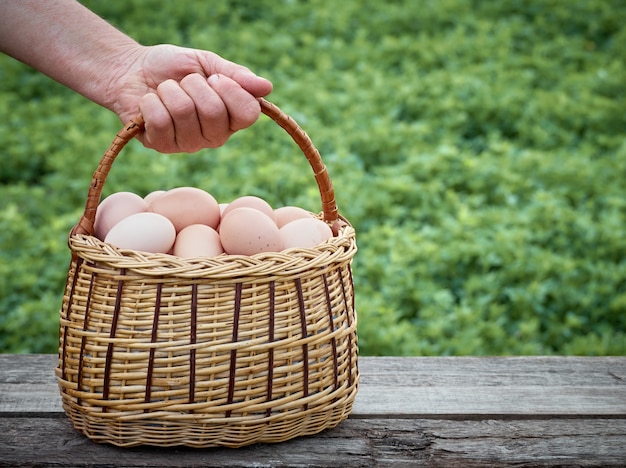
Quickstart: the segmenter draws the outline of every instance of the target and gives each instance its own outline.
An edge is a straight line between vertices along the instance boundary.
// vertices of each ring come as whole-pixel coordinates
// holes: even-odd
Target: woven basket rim
[[[292,248],[277,252],[264,252],[248,256],[223,254],[215,257],[199,257],[185,258],[163,253],[154,253],[118,248],[90,235],[76,234],[69,237],[69,246],[73,255],[106,268],[123,269],[130,273],[152,276],[166,276],[170,278],[210,278],[214,279],[240,277],[282,277],[300,274],[309,270],[327,269],[334,265],[351,261],[357,250],[354,227],[346,225],[334,236],[312,248]]]

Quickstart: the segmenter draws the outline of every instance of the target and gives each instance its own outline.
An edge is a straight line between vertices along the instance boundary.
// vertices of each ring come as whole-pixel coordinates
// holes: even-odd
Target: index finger
[[[232,79],[223,75],[215,74],[208,77],[208,82],[211,87],[219,95],[227,109],[229,116],[231,130],[236,131],[246,128],[253,124],[258,118],[261,112],[260,105],[256,98]]]

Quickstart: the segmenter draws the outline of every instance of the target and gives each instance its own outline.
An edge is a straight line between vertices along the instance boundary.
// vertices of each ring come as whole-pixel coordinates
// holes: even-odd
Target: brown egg
[[[96,212],[94,227],[95,236],[102,240],[104,240],[110,229],[126,217],[138,213],[148,211],[148,205],[143,198],[136,194],[131,192],[118,192],[110,195],[100,202]]]
[[[270,219],[274,220],[274,211],[271,205],[260,197],[252,196],[243,196],[234,200],[225,207],[222,216],[226,216],[229,212],[235,209],[243,207],[252,208],[258,210],[267,215]]]
[[[316,218],[300,218],[289,223],[280,228],[280,234],[283,244],[284,249],[293,248],[311,248],[316,246],[328,239],[332,237],[332,230],[326,223]]]
[[[121,249],[130,249],[140,251],[155,253],[166,253],[170,251],[175,240],[176,234],[173,224],[165,217],[159,214],[150,212],[132,214],[122,220],[109,231],[104,241],[113,245]]]
[[[222,219],[220,226],[220,239],[225,252],[229,254],[248,255],[252,255],[263,252],[274,252],[282,250],[282,243],[278,228],[274,221],[264,213],[253,208],[245,207],[241,207],[228,212]]]
[[[216,257],[224,252],[219,235],[215,229],[203,224],[194,224],[184,228],[177,234],[172,253],[177,256],[186,258],[199,257]]]
[[[276,209],[274,211],[276,223],[278,226],[280,228],[286,224],[296,219],[306,218],[310,218],[314,217],[314,214],[302,208],[295,206],[285,206]]]
[[[194,224],[205,224],[215,229],[219,223],[220,217],[220,209],[218,203],[212,195],[205,191],[198,188],[190,187],[180,187],[169,190],[154,199],[148,206],[149,210],[167,217],[174,225],[177,232],[181,231],[184,227]]]

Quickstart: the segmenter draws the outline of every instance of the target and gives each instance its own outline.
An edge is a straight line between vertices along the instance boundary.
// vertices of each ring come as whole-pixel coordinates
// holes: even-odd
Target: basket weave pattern
[[[313,153],[315,175],[322,195],[323,219],[334,224],[337,235],[313,249],[298,249],[247,256],[226,255],[213,258],[184,259],[169,255],[120,250],[93,237],[93,220],[106,174],[117,154],[138,129],[120,132],[95,173],[83,217],[68,239],[72,255],[61,312],[59,362],[57,373],[64,409],[78,430],[94,440],[123,446],[146,445],[228,446],[235,447],[258,442],[278,442],[332,428],[350,415],[358,386],[356,319],[351,263],[356,250],[354,229],[338,215],[328,177]],[[302,130],[274,106],[262,100],[262,110],[285,128],[312,161],[309,152],[317,153]]]

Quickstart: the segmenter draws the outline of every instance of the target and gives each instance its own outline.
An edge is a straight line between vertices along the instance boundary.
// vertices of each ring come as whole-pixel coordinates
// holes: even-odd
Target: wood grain
[[[74,431],[67,418],[18,418],[0,419],[0,467],[36,466],[160,467],[257,466],[356,467],[382,466],[414,466],[418,463],[443,466],[487,466],[555,464],[561,466],[622,466],[626,457],[626,424],[622,419],[530,420],[495,420],[463,421],[432,419],[415,419],[373,420],[349,419],[336,428],[311,437],[305,437],[274,445],[254,445],[236,449],[168,449],[149,447],[125,448],[96,444]]]
[[[0,355],[0,466],[116,467],[285,466],[317,467],[439,466],[623,466],[626,461],[626,357],[445,357],[421,358],[365,357],[360,359],[361,384],[354,413],[336,428],[314,436],[298,438],[281,444],[255,445],[237,449],[204,449],[139,447],[130,449],[94,443],[74,430],[62,411],[54,372],[57,357],[48,355]]]
[[[626,358],[618,357],[542,357],[512,358],[440,357],[412,358],[369,357],[360,359],[361,383],[354,410],[355,417],[452,417],[464,415],[488,416],[493,415],[518,416],[522,415],[543,416],[557,415],[604,416],[626,415]],[[62,412],[54,370],[57,357],[48,355],[0,355],[0,412]],[[27,387],[30,398],[25,399],[22,392]]]

